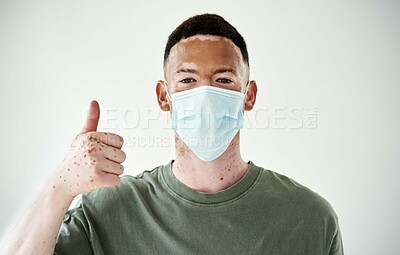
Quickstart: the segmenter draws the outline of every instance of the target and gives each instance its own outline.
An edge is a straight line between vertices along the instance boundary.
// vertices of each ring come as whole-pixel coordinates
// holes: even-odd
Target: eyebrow
[[[181,68],[177,70],[176,73],[186,72],[187,73],[193,73],[198,74],[198,71],[194,69]]]
[[[221,68],[216,70],[215,69],[214,74],[218,74],[228,72],[233,73],[235,75],[237,74],[236,70],[231,68]],[[180,72],[191,73],[198,74],[198,71],[194,69],[182,68],[179,69],[175,72],[178,73],[182,73]]]
[[[219,68],[221,69],[217,69],[214,73],[214,74],[218,74],[228,72],[233,73],[235,75],[237,74],[236,70],[231,68]]]

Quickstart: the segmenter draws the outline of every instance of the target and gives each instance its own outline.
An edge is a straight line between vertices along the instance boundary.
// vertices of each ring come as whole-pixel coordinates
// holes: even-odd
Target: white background
[[[165,113],[158,111],[155,94],[156,81],[163,78],[162,67],[163,50],[168,36],[176,26],[192,15],[206,12],[219,13],[235,26],[246,39],[250,55],[251,77],[258,82],[259,90],[255,111],[247,115],[249,120],[242,132],[242,153],[245,160],[253,160],[256,164],[286,175],[309,187],[323,196],[331,203],[339,217],[346,254],[394,254],[400,238],[399,146],[400,138],[397,128],[400,121],[398,98],[400,94],[400,5],[398,1],[139,1],[11,1],[0,0],[0,172],[0,241],[4,238],[29,205],[40,186],[67,152],[71,141],[83,125],[87,107],[91,99],[97,99],[102,107],[99,130],[119,133],[131,142],[123,147],[128,157],[124,164],[127,174],[135,174],[168,162],[175,154]],[[316,126],[306,127],[310,108],[316,110]],[[154,142],[157,137],[162,143]]]

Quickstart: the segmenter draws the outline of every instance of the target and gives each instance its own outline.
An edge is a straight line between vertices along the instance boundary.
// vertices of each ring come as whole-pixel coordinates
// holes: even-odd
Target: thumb
[[[100,110],[98,102],[96,100],[92,100],[90,103],[89,109],[87,115],[85,123],[81,131],[81,133],[91,132],[92,131],[96,131],[100,115]]]

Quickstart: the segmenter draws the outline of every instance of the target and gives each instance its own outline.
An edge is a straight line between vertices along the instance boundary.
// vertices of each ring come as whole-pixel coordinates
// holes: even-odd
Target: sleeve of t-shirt
[[[342,239],[341,234],[340,228],[338,227],[335,235],[333,239],[332,244],[331,246],[329,255],[342,255],[344,254],[343,247]]]
[[[85,216],[81,206],[73,209],[68,210],[64,217],[59,233],[56,243],[54,254],[68,255],[85,254],[93,254],[93,253],[88,236],[89,231],[89,227]]]

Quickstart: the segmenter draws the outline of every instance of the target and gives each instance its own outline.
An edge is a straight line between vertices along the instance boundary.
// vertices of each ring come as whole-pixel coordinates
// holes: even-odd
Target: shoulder
[[[291,231],[298,231],[299,235],[304,235],[304,238],[308,238],[314,240],[323,240],[330,246],[333,240],[340,240],[340,234],[338,218],[334,210],[330,204],[326,199],[316,192],[294,180],[286,176],[270,170],[259,167],[260,172],[257,184],[255,188],[256,192],[257,205],[266,217],[266,222],[273,218],[273,222]]]
[[[261,171],[258,185],[258,189],[264,193],[269,198],[281,205],[286,206],[288,210],[295,211],[300,214],[309,215],[310,217],[329,218],[336,223],[337,219],[337,216],[333,208],[327,200],[316,192],[294,180],[282,174],[277,173],[277,172],[260,167]]]

